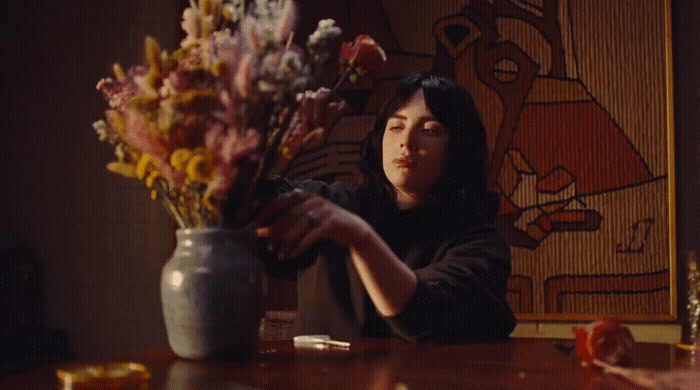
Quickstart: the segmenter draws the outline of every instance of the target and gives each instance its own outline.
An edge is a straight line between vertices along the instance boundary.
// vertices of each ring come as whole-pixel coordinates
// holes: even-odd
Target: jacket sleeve
[[[312,192],[329,199],[344,207],[348,204],[354,193],[350,186],[342,182],[336,182],[329,184],[322,181],[311,180],[307,180],[299,182],[283,178],[278,180],[272,180],[268,182],[266,191],[273,196],[279,195],[297,189],[307,192]],[[317,253],[315,248],[313,248],[294,259],[290,259],[282,261],[277,258],[275,254],[266,249],[266,241],[263,239],[258,239],[256,244],[259,255],[265,267],[266,272],[271,276],[279,279],[288,280],[296,280],[299,269],[307,267],[315,261]]]
[[[461,232],[447,241],[437,252],[431,263],[426,267],[415,270],[418,283],[415,292],[400,314],[384,318],[398,335],[414,341],[462,342],[506,339],[515,327],[515,318],[505,298],[506,294],[507,279],[510,274],[510,249],[493,225],[486,225]]]

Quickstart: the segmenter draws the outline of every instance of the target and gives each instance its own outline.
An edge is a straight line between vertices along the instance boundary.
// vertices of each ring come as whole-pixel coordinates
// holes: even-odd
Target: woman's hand
[[[315,194],[296,190],[282,195],[265,206],[257,216],[254,223],[258,237],[267,237],[269,250],[275,252],[280,259],[284,259],[297,256],[322,240],[331,240],[343,246],[350,248],[370,229],[369,225],[357,215],[342,208],[331,201]]]
[[[349,249],[351,259],[369,295],[380,313],[386,316],[398,314],[415,292],[417,281],[415,273],[397,257],[380,236],[373,230],[369,224],[357,215],[338,206],[329,200],[314,194],[297,190],[282,195],[265,206],[254,220],[257,236],[267,238],[269,251],[276,252],[280,260],[297,256],[321,240],[332,240]]]

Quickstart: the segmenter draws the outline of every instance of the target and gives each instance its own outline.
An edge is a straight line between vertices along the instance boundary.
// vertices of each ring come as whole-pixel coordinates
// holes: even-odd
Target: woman
[[[510,273],[510,249],[492,224],[498,208],[498,196],[486,190],[486,140],[484,130],[470,96],[464,89],[450,80],[419,72],[405,78],[380,113],[366,142],[360,166],[366,181],[357,191],[342,183],[327,184],[313,181],[298,183],[284,182],[279,190],[285,193],[263,208],[256,220],[258,235],[264,239],[272,256],[265,257],[269,272],[279,277],[297,278],[298,306],[294,327],[295,334],[328,334],[334,338],[399,335],[414,341],[459,342],[507,338],[516,322],[505,299],[507,279]]]

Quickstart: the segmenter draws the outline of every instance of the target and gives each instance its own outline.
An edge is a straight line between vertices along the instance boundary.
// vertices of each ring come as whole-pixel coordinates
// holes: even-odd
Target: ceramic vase
[[[172,256],[163,268],[161,279],[161,299],[169,343],[172,350],[182,358],[202,360],[207,359],[245,359],[252,355],[257,345],[259,324],[262,316],[261,266],[253,248],[252,239],[242,232],[218,228],[186,228],[176,230],[176,246]]]

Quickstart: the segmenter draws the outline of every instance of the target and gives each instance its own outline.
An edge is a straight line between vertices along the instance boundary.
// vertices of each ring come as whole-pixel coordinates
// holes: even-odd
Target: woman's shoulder
[[[491,223],[486,223],[477,225],[469,225],[457,231],[448,237],[443,243],[443,249],[447,251],[456,251],[458,252],[466,250],[483,252],[484,251],[506,257],[510,257],[510,247],[504,237],[496,226]]]
[[[282,185],[281,192],[291,191],[297,189],[307,192],[312,192],[330,200],[339,205],[345,207],[354,208],[357,204],[362,202],[365,198],[365,191],[342,181],[327,182],[320,180],[308,179],[301,181],[297,181],[284,179],[284,184]]]

